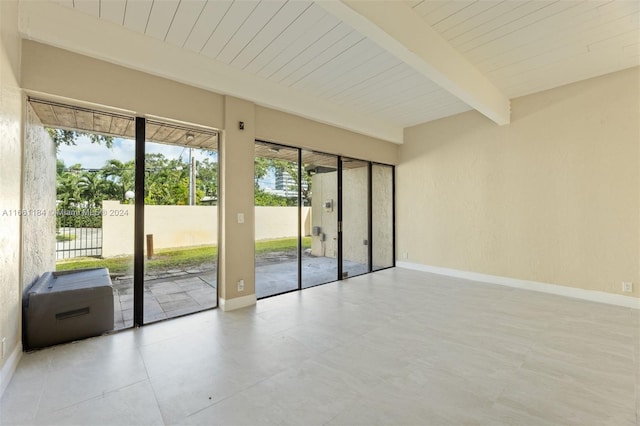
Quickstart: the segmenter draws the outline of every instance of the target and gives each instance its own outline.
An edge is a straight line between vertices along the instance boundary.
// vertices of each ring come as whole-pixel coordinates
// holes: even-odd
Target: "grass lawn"
[[[217,254],[217,246],[216,245],[204,246],[171,249],[157,250],[153,258],[146,261],[147,272],[152,272],[173,269],[182,269],[190,267],[195,267],[204,263],[215,261]],[[99,258],[85,257],[59,261],[56,265],[56,271],[104,267],[108,268],[111,273],[116,273],[132,274],[133,264],[133,256],[122,256],[103,259]],[[277,251],[295,250],[297,246],[297,238],[286,238],[281,239],[257,241],[255,247],[256,254]],[[311,247],[311,237],[303,237],[303,250]]]
[[[60,242],[65,241],[71,241],[76,239],[76,235],[74,234],[57,234],[56,237],[56,241]]]
[[[264,240],[256,241],[255,246],[255,250],[256,254],[274,251],[278,251],[295,250],[297,247],[297,238],[283,238],[281,239]],[[302,248],[303,250],[311,247],[311,237],[302,237]]]

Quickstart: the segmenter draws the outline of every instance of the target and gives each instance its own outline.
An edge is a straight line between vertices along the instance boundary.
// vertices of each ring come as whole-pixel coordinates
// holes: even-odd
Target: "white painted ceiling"
[[[501,90],[510,98],[518,97],[581,80],[640,65],[640,0],[594,0],[474,1],[437,1],[406,2],[446,40],[486,75]]]
[[[60,28],[38,29],[37,13],[64,15],[76,24],[95,25],[98,20],[102,28],[127,34],[138,33],[157,42],[153,47],[162,49],[167,61],[181,61],[181,51],[199,55],[213,67],[220,66],[233,70],[256,87],[262,84],[269,88],[270,98],[257,92],[252,101],[401,143],[401,128],[478,108],[458,91],[467,76],[432,72],[429,54],[416,53],[428,67],[416,67],[416,62],[403,59],[415,53],[412,45],[399,39],[399,47],[394,47],[393,29],[382,24],[371,25],[349,9],[344,13],[332,13],[340,1],[318,2],[301,0],[54,0],[55,8],[23,7],[24,36],[104,59],[109,55],[91,51]],[[623,69],[640,65],[640,1],[504,0],[405,1],[395,0],[394,8],[401,6],[419,17],[420,29],[407,20],[408,30],[434,30],[443,41],[445,57],[460,55],[468,76],[480,76],[500,94],[509,99]],[[251,99],[251,92],[236,93],[230,83],[227,88],[213,81],[208,85],[205,74],[192,84]],[[144,64],[144,54],[136,65],[111,55],[113,61],[154,73],[152,64]],[[289,96],[296,96],[300,103],[288,109],[285,104]],[[182,82],[190,83],[188,74],[182,73]],[[390,43],[380,43],[390,37]]]

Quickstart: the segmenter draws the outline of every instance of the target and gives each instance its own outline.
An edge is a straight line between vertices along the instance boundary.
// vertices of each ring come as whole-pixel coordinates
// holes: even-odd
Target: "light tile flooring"
[[[638,425],[640,406],[640,311],[399,269],[397,268],[259,301],[257,306],[229,313],[215,310],[24,355],[16,373],[0,403],[0,424],[144,425],[149,424],[287,424],[368,425],[372,424],[479,425],[487,424],[548,425]]]

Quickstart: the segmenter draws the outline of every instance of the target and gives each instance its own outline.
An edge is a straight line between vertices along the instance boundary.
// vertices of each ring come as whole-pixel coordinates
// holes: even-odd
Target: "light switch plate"
[[[245,217],[244,218],[244,213],[238,213],[237,216],[237,222],[240,224],[244,223]]]

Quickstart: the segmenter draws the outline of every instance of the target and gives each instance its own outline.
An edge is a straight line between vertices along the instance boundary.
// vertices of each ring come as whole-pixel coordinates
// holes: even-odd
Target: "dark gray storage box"
[[[99,335],[114,328],[114,303],[112,285],[108,269],[99,268],[75,271],[46,272],[31,286],[26,290],[23,299],[23,320],[25,347],[31,349],[43,347]]]

